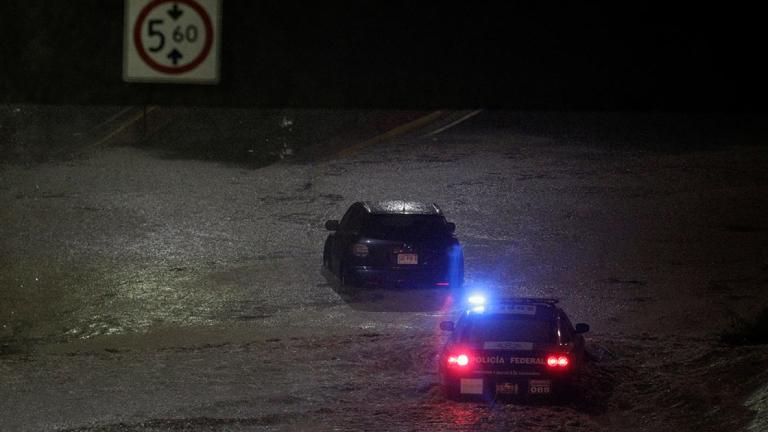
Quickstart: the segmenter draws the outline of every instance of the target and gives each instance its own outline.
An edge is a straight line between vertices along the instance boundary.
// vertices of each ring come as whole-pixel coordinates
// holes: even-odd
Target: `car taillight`
[[[469,357],[465,354],[459,354],[457,355],[450,356],[449,355],[448,360],[449,365],[453,365],[463,367],[468,365],[469,361]]]
[[[352,245],[352,252],[354,256],[361,257],[367,257],[369,254],[369,249],[367,245],[359,243],[357,243]]]
[[[568,356],[560,354],[553,355],[549,355],[546,360],[547,366],[551,368],[564,368],[568,366],[570,362]]]

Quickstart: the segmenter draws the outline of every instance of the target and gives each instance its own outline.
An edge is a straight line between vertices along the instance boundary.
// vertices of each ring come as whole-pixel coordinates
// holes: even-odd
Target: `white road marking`
[[[403,124],[392,129],[360,143],[351,146],[341,150],[336,155],[344,156],[349,155],[361,149],[380,142],[389,139],[399,136],[422,127],[434,121],[443,115],[443,111],[438,110],[410,122]]]
[[[433,136],[444,131],[465,121],[469,119],[482,112],[482,109],[476,110],[471,112],[452,122],[436,130],[424,135],[424,137]]]
[[[107,124],[110,123],[134,108],[133,106],[128,106],[115,114],[111,116],[107,119],[101,122],[89,130],[88,133],[91,133],[97,130]]]

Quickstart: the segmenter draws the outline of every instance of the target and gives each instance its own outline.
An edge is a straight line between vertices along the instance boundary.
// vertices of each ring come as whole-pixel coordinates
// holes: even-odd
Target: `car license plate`
[[[551,391],[551,381],[547,380],[529,380],[529,394],[549,394]]]
[[[466,379],[462,378],[460,381],[460,394],[468,394],[483,395],[483,379]]]
[[[517,383],[496,383],[496,390],[497,394],[518,394],[519,389]]]
[[[416,254],[398,254],[397,257],[397,264],[400,265],[414,265],[418,264],[418,255]]]

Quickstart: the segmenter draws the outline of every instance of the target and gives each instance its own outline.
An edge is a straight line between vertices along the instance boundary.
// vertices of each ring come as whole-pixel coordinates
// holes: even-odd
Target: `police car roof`
[[[471,307],[467,310],[467,314],[479,317],[486,316],[504,316],[515,315],[521,317],[528,317],[534,319],[551,319],[555,318],[557,309],[556,304],[559,299],[551,298],[513,297],[499,299],[485,306],[480,310],[476,310],[477,307]]]
[[[368,212],[372,214],[412,214],[435,215],[441,214],[439,207],[435,204],[430,204],[422,202],[398,200],[389,200],[391,201],[362,202],[363,205]]]

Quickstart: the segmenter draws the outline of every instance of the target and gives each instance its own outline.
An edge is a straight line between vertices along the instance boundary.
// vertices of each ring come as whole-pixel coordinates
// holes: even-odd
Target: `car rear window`
[[[437,215],[419,215],[397,214],[389,214],[385,215],[373,215],[366,223],[363,228],[363,234],[377,238],[388,239],[425,238],[429,237],[442,236],[449,234],[446,222],[443,216]]]
[[[514,315],[505,315],[479,316],[469,322],[464,331],[462,339],[466,342],[507,341],[541,343],[554,343],[554,325],[552,321]]]

